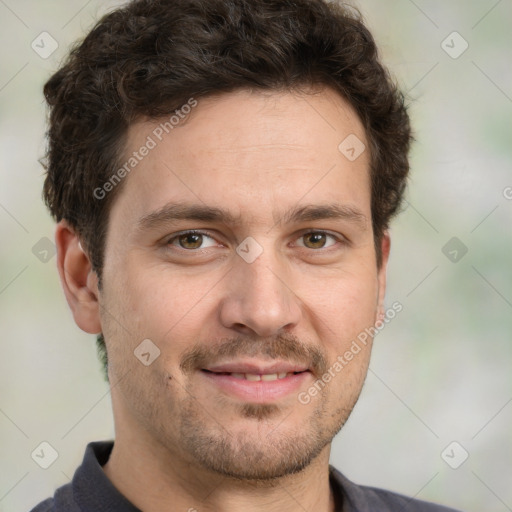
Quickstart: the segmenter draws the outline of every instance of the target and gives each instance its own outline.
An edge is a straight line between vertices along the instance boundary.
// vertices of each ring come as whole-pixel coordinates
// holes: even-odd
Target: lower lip
[[[299,373],[288,376],[282,379],[278,379],[271,381],[251,381],[234,377],[230,375],[226,374],[201,371],[201,374],[207,378],[210,383],[212,383],[223,391],[244,401],[249,401],[255,403],[264,403],[285,397],[293,392],[297,393],[304,383],[311,375],[309,371]]]

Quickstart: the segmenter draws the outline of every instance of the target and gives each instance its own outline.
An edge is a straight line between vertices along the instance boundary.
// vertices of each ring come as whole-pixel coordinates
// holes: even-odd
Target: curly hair
[[[412,136],[404,97],[380,61],[375,42],[357,10],[326,0],[134,0],[103,17],[72,51],[64,64],[45,84],[44,93],[50,108],[47,152],[44,164],[47,170],[43,192],[44,199],[55,221],[66,219],[79,236],[100,282],[109,212],[116,197],[122,189],[123,181],[102,199],[92,192],[104,184],[118,169],[129,126],[141,118],[159,119],[172,113],[190,99],[241,89],[288,90],[317,85],[331,86],[355,109],[365,129],[370,151],[371,207],[377,262],[381,265],[380,242],[392,216],[399,210],[409,169],[408,154]]]

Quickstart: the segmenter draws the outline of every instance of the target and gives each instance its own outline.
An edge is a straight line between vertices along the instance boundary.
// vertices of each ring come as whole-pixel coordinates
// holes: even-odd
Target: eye
[[[189,250],[193,250],[202,249],[216,245],[215,241],[212,237],[207,234],[200,231],[186,231],[188,232],[183,232],[173,237],[167,241],[167,245],[172,245],[177,246],[182,249]],[[205,239],[211,240],[210,245],[202,246]]]
[[[321,231],[314,231],[303,234],[298,240],[304,240],[304,244],[298,244],[299,246],[304,247],[311,249],[322,249],[333,246],[336,242],[341,241],[336,237],[328,233]],[[328,238],[330,238],[335,241],[329,245],[326,245]]]

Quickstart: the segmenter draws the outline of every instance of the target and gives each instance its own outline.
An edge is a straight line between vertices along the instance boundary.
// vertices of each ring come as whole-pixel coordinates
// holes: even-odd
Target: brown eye
[[[216,240],[210,235],[205,232],[197,231],[188,231],[177,234],[166,242],[166,245],[172,248],[184,249],[190,251],[195,251],[199,249],[204,249],[211,248],[216,246]]]
[[[179,244],[182,248],[187,249],[197,249],[201,247],[203,240],[203,235],[196,233],[188,233],[182,235],[178,237]]]
[[[326,234],[318,232],[314,232],[304,235],[303,237],[306,247],[316,249],[323,248],[326,242]]]
[[[299,241],[298,245],[310,249],[326,249],[335,245],[338,243],[342,242],[339,238],[334,235],[327,232],[319,231],[311,231],[313,232],[306,233],[299,237]]]

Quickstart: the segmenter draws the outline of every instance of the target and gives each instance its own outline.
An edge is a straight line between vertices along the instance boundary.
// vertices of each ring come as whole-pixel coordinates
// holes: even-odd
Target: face
[[[200,100],[188,119],[158,140],[153,134],[160,122],[139,122],[130,128],[126,160],[152,137],[157,143],[130,173],[110,212],[100,302],[101,326],[106,340],[116,421],[189,465],[244,479],[269,479],[299,471],[325,451],[349,415],[359,395],[368,368],[371,339],[349,360],[344,356],[360,333],[376,323],[384,292],[387,248],[381,268],[377,268],[371,219],[368,150],[351,162],[337,147],[351,133],[368,146],[361,123],[349,105],[333,91],[325,89],[314,94],[238,92]]]

